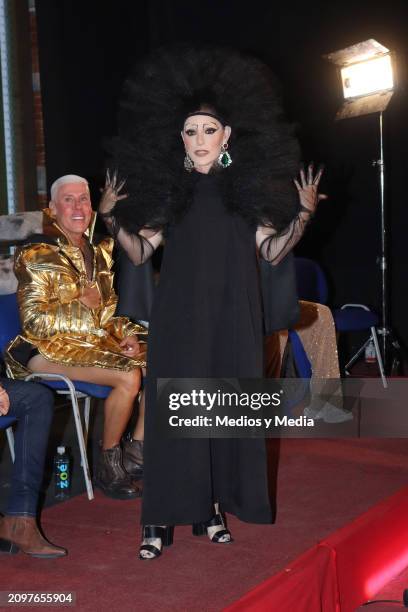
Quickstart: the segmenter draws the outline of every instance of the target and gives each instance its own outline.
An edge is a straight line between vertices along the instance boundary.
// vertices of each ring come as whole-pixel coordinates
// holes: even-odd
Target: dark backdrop
[[[226,0],[193,2],[186,0],[161,1],[155,0],[101,0],[97,3],[81,0],[36,0],[48,178],[49,185],[59,175],[72,172],[87,176],[95,191],[102,184],[106,144],[114,132],[117,104],[123,81],[133,62],[157,45],[177,40],[196,40],[228,44],[251,52],[270,64],[283,83],[287,115],[295,122],[305,160],[324,161],[327,168],[322,190],[329,193],[330,199],[322,205],[297,252],[319,259],[331,280],[331,303],[360,302],[380,308],[380,278],[377,260],[380,242],[379,198],[376,171],[370,162],[378,157],[378,117],[374,115],[338,122],[332,121],[340,99],[335,69],[321,58],[323,54],[372,37],[397,52],[401,86],[385,115],[386,159],[392,290],[392,323],[404,344],[408,346],[408,296],[406,275],[408,211],[405,183],[408,167],[408,109],[404,75],[408,43],[408,2],[404,0],[357,2],[316,0],[312,3],[288,1],[275,8],[270,2]]]

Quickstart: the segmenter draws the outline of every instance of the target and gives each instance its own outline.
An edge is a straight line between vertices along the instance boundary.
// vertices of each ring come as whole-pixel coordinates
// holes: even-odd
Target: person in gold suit
[[[50,207],[44,210],[44,234],[32,236],[15,254],[15,273],[18,280],[18,301],[23,332],[9,344],[6,357],[9,374],[14,378],[22,378],[31,372],[45,372],[67,375],[70,379],[111,386],[112,390],[105,401],[103,443],[96,474],[95,484],[109,497],[124,499],[138,497],[142,493],[133,478],[139,469],[143,454],[143,410],[141,410],[132,439],[120,444],[141,385],[141,368],[145,366],[146,343],[138,340],[138,335],[145,336],[148,332],[143,326],[133,323],[127,317],[114,316],[117,300],[113,287],[112,258],[113,240],[107,237],[96,246],[92,243],[95,214],[92,210],[88,182],[84,178],[74,175],[65,175],[52,184]]]

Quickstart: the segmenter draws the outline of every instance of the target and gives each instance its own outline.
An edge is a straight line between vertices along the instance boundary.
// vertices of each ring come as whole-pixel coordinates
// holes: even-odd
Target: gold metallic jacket
[[[17,293],[23,332],[8,345],[5,358],[9,373],[15,378],[25,377],[29,372],[22,354],[30,354],[30,349],[36,348],[46,359],[69,366],[98,367],[128,371],[145,365],[146,344],[141,342],[141,353],[135,358],[125,357],[119,344],[124,337],[132,335],[147,335],[147,329],[134,323],[124,316],[114,317],[117,300],[113,287],[112,258],[113,240],[109,237],[96,246],[90,243],[93,251],[93,281],[98,288],[101,298],[101,305],[93,310],[79,301],[81,288],[88,283],[83,256],[79,248],[73,245],[45,209],[44,214],[44,233],[55,240],[55,245],[44,242],[29,244],[18,249],[15,256],[15,273],[18,280]]]

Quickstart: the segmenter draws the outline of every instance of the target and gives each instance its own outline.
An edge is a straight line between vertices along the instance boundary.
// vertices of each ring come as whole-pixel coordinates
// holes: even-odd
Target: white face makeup
[[[228,125],[224,127],[216,118],[210,116],[198,114],[187,118],[181,135],[185,146],[186,151],[194,164],[194,168],[199,172],[204,173],[208,173],[212,165],[218,158],[220,154],[222,145],[228,142],[231,133],[231,129]]]

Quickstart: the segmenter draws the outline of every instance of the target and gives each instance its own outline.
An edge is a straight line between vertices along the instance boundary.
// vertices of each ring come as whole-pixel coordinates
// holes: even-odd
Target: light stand
[[[381,335],[381,349],[383,360],[385,370],[387,366],[386,359],[387,355],[388,317],[387,275],[387,237],[385,219],[385,173],[384,156],[383,133],[383,112],[380,110],[379,119],[380,149],[380,158],[373,161],[373,166],[377,167],[379,176],[380,198],[381,226],[381,252],[379,261],[381,274],[382,306],[382,327],[378,330]]]
[[[384,369],[393,371],[399,364],[399,345],[389,326],[388,303],[388,278],[386,209],[385,186],[384,142],[383,129],[383,113],[386,109],[394,92],[394,61],[389,50],[373,39],[371,39],[329,54],[323,57],[337,65],[342,85],[344,101],[336,116],[337,120],[379,112],[380,157],[372,163],[378,170],[380,199],[381,239],[381,250],[379,261],[381,276],[381,327],[377,330],[381,337],[380,344]]]
[[[400,347],[398,342],[388,324],[388,282],[387,239],[386,212],[385,189],[385,172],[384,151],[383,128],[383,111],[379,112],[380,159],[373,161],[373,166],[378,168],[380,196],[381,232],[381,252],[379,260],[381,275],[381,327],[377,330],[381,337],[380,347],[385,371],[387,371],[389,364],[391,363],[390,371],[393,372],[398,368],[400,361],[399,355]]]

